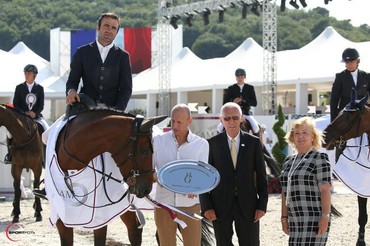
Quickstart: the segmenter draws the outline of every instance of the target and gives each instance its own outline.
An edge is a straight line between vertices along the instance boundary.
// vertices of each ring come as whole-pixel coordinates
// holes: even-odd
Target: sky
[[[329,15],[339,20],[346,20],[350,19],[353,26],[359,26],[363,24],[366,24],[370,26],[370,18],[369,14],[370,6],[370,0],[332,0],[326,5],[323,0],[306,0],[307,7],[303,9],[310,9],[317,7],[325,8],[329,11]],[[286,8],[293,9],[289,3],[290,0],[286,0]],[[302,10],[302,7],[299,1],[299,0],[296,1]],[[279,6],[281,1],[277,0],[277,3]]]

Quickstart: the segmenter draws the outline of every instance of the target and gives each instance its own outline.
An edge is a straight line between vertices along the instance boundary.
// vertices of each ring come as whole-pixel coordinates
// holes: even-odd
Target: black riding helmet
[[[350,61],[359,59],[359,54],[357,50],[353,48],[348,48],[344,50],[342,54],[342,62]]]
[[[24,69],[24,73],[27,72],[34,72],[32,73],[38,74],[38,70],[36,66],[31,64],[29,64],[25,66]]]
[[[237,70],[236,68],[235,75],[236,76],[246,76],[246,73],[244,69],[240,68],[238,68]]]

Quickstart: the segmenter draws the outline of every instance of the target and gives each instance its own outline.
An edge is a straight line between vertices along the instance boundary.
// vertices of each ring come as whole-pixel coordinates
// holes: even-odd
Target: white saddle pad
[[[119,183],[102,175],[91,168],[85,168],[79,171],[70,171],[67,178],[61,169],[58,163],[56,154],[54,150],[57,136],[59,132],[66,122],[61,119],[55,123],[50,130],[48,139],[45,170],[46,171],[45,180],[45,186],[48,198],[51,206],[50,211],[50,224],[55,225],[57,219],[61,219],[67,227],[77,227],[89,229],[97,229],[104,226],[114,218],[120,215],[129,209],[129,205],[128,196],[121,199],[128,188],[127,184],[123,183]],[[123,180],[121,173],[109,153],[104,153],[103,157],[105,165],[104,173],[110,174],[115,178],[119,180]],[[102,171],[102,163],[99,155],[89,163],[90,167]],[[67,186],[66,181],[70,185],[71,189]]]
[[[370,197],[370,158],[369,153],[368,138],[366,133],[362,137],[362,143],[361,141],[361,137],[351,139],[347,141],[347,147],[339,158],[333,170],[334,174],[349,188],[360,196],[365,197]],[[358,147],[351,147],[353,146],[360,146]]]

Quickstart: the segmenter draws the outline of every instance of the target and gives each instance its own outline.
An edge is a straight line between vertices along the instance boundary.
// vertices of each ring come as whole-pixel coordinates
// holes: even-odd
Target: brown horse
[[[24,168],[33,170],[34,176],[34,180],[33,187],[38,189],[42,170],[43,154],[43,144],[38,129],[38,125],[32,118],[17,110],[7,106],[0,105],[0,125],[6,127],[11,134],[13,139],[11,147],[12,149],[12,160],[11,173],[13,177],[14,197],[12,214],[13,218],[12,222],[15,223],[19,222],[20,208],[21,189],[20,188],[21,175]],[[42,209],[40,199],[41,198],[35,197],[34,205],[36,221],[41,221],[42,217],[41,213]]]
[[[58,136],[55,149],[60,167],[64,173],[68,173],[68,170],[80,170],[86,168],[91,160],[105,152],[110,152],[123,178],[123,181],[129,185],[128,192],[141,198],[149,194],[152,188],[153,179],[152,156],[153,151],[151,143],[152,126],[166,118],[166,116],[150,118],[146,120],[141,117],[134,118],[126,115],[121,112],[109,109],[93,109],[80,113],[74,119],[69,120]],[[56,224],[60,237],[61,245],[73,245],[73,228],[67,226],[59,219]],[[94,230],[94,245],[105,245],[107,225]],[[136,217],[130,217],[127,223],[132,227],[136,222]],[[111,178],[110,174],[104,177]]]
[[[370,108],[366,104],[368,98],[368,94],[360,100],[354,100],[357,98],[356,91],[352,90],[351,101],[339,114],[329,125],[324,131],[324,142],[323,147],[329,150],[335,149],[333,147],[338,147],[341,149],[343,149],[347,140],[362,136],[365,132],[370,137]],[[367,198],[362,197],[358,196],[358,203],[359,213],[358,217],[359,229],[359,233],[356,245],[359,246],[364,246],[365,244],[364,238],[365,228],[367,221],[368,217],[367,212]]]

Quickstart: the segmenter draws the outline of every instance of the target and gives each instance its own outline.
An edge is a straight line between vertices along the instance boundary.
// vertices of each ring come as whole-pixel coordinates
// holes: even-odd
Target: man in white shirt
[[[189,127],[192,122],[190,111],[187,105],[183,104],[179,104],[174,106],[171,112],[171,131],[153,138],[153,146],[154,150],[153,159],[153,167],[157,170],[171,161],[188,159],[200,161],[208,163],[209,146],[206,140],[192,133]],[[187,195],[172,192],[163,187],[158,185],[156,193],[156,201],[176,207],[184,211],[200,214],[199,196],[193,194]],[[171,246],[176,245],[176,237],[177,223],[173,221],[169,214],[163,208],[155,208],[154,215],[156,225],[161,246]],[[178,218],[187,224],[187,228],[181,229],[182,237],[184,246],[200,246],[201,242],[201,221],[192,219],[178,213]]]

